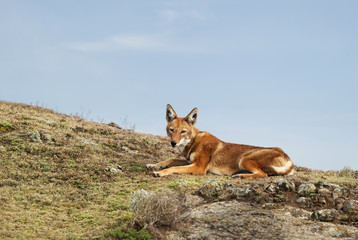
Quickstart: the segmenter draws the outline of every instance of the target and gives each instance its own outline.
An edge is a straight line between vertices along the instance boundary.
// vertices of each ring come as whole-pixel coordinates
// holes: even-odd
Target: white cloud
[[[111,52],[130,51],[153,52],[171,52],[190,53],[205,52],[205,49],[202,47],[195,46],[188,44],[181,43],[171,39],[165,34],[159,35],[154,35],[125,34],[121,35],[117,35],[106,38],[102,40],[90,42],[86,42],[72,43],[67,45],[71,49],[84,52]]]
[[[117,50],[115,51],[128,50],[138,50],[149,49],[154,47],[153,41],[150,37],[146,36],[124,35],[117,35],[102,40],[90,42],[84,42],[74,43],[70,44],[70,48],[81,51],[86,52],[103,52]]]

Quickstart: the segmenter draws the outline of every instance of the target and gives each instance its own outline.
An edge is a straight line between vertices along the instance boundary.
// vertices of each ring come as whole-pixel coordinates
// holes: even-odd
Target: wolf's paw
[[[156,166],[156,164],[146,164],[146,168],[149,170],[157,169]]]
[[[155,177],[161,177],[161,176],[160,172],[154,172],[151,174]]]
[[[170,174],[163,170],[161,171],[154,171],[153,174],[154,177],[161,177],[169,175]]]

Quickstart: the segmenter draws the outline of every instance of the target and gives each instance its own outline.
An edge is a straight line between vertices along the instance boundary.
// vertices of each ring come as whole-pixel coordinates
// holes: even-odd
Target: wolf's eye
[[[181,132],[182,134],[187,132],[185,131],[187,130],[182,130]]]

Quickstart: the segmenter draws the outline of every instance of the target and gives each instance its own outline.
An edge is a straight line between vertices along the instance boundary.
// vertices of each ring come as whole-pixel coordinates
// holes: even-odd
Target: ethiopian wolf
[[[235,177],[247,178],[266,177],[269,175],[291,175],[294,171],[294,166],[288,155],[279,148],[269,148],[229,143],[224,142],[207,132],[200,131],[194,127],[197,120],[198,111],[196,107],[184,118],[178,117],[172,106],[168,104],[166,108],[167,133],[171,140],[171,145],[178,148],[185,159],[173,158],[154,164],[147,164],[147,168],[156,170],[152,175],[160,177],[172,174],[198,174],[202,175],[208,172],[220,175],[231,175]]]

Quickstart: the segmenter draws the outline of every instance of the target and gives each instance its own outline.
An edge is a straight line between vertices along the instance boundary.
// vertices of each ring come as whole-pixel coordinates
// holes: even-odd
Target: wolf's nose
[[[176,142],[175,141],[171,141],[172,148],[173,147],[177,146],[176,145]]]

